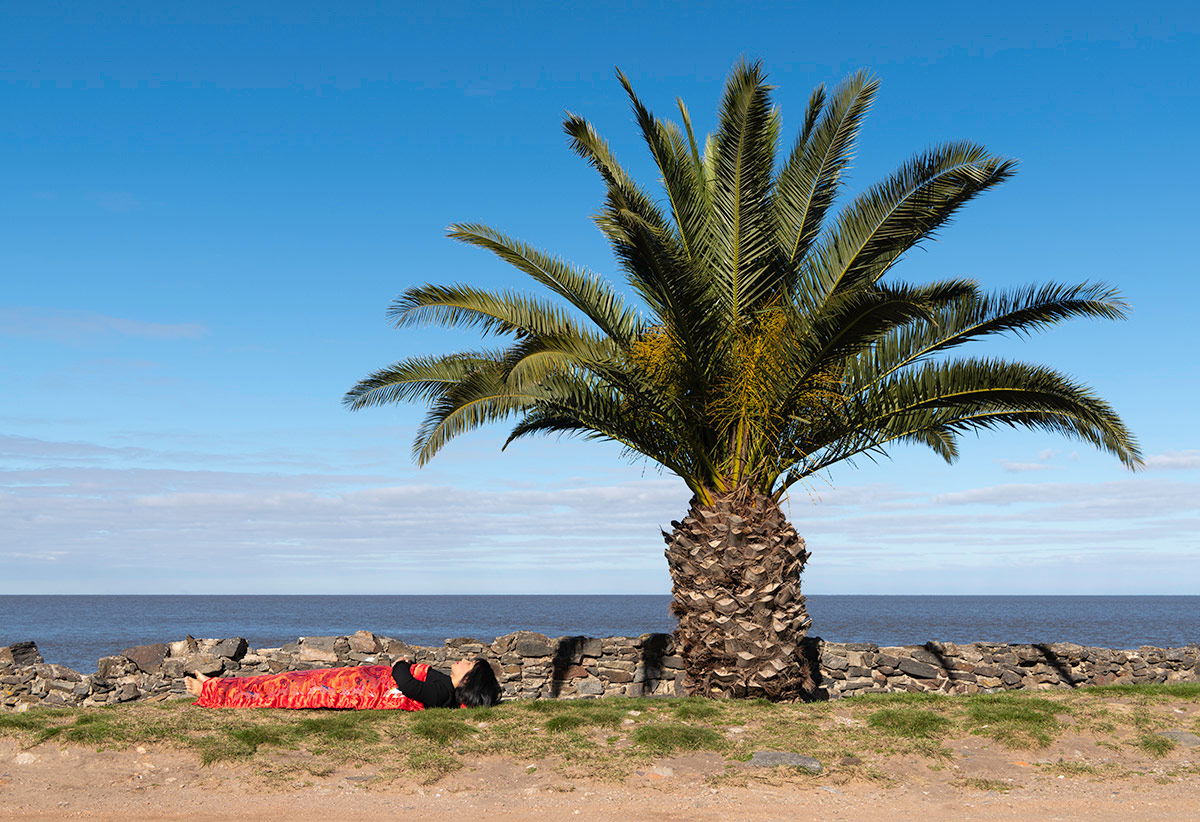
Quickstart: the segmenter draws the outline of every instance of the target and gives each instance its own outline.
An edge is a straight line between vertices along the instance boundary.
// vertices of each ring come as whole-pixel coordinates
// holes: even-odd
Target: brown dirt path
[[[958,764],[936,770],[919,758],[894,757],[874,763],[883,778],[868,779],[836,773],[813,777],[783,771],[727,774],[725,759],[715,754],[694,754],[667,759],[618,783],[567,777],[544,765],[531,773],[512,761],[481,760],[429,787],[402,780],[384,781],[365,767],[294,780],[265,780],[252,766],[224,764],[202,767],[194,754],[166,749],[107,751],[48,743],[24,751],[10,739],[0,741],[0,820],[175,820],[197,822],[237,819],[279,819],[326,822],[336,818],[413,819],[489,818],[524,822],[581,819],[666,822],[736,820],[864,820],[880,816],[929,820],[1078,820],[1120,822],[1138,818],[1192,822],[1200,818],[1200,752],[1186,747],[1161,760],[1125,763],[1112,776],[1060,776],[1050,767],[1024,761],[1020,752],[1008,752],[969,738],[950,743],[961,755]],[[1087,739],[1063,739],[1039,758],[1077,754]],[[972,787],[963,780],[989,780]]]

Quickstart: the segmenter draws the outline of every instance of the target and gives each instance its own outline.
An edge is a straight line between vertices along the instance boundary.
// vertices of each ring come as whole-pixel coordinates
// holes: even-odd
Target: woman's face
[[[473,668],[476,660],[464,658],[452,664],[451,669],[451,679],[454,686],[457,687],[463,679]]]

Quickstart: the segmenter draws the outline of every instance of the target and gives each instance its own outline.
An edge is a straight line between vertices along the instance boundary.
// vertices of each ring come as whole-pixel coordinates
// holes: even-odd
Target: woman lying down
[[[463,659],[452,664],[449,676],[424,664],[400,660],[391,668],[381,665],[295,671],[260,676],[215,678],[196,673],[184,679],[188,692],[198,698],[194,705],[203,707],[308,709],[316,708],[364,710],[389,709],[415,711],[431,708],[481,707],[495,705],[500,701],[501,689],[491,665],[482,657],[473,660]]]

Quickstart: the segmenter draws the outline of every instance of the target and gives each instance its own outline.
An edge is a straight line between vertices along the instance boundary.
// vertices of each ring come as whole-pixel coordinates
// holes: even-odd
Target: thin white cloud
[[[530,488],[527,473],[481,489],[454,484],[387,484],[383,478],[355,488],[335,477],[238,471],[128,470],[93,467],[27,469],[0,474],[0,578],[17,587],[35,578],[52,553],[67,577],[54,577],[47,590],[176,591],[185,583],[194,591],[518,592],[522,591],[665,592],[670,588],[659,530],[686,512],[689,492],[678,480],[642,478],[594,484],[586,480]],[[1113,576],[1104,590],[1120,590],[1124,579],[1145,581],[1144,567],[1175,567],[1167,583],[1177,591],[1200,585],[1198,485],[1142,475],[1106,483],[1035,483],[1004,485],[931,495],[883,484],[841,487],[816,503],[792,499],[790,515],[814,555],[805,578],[808,592],[885,591],[893,574],[896,592],[961,590],[962,579],[1007,580],[1009,593],[1043,589],[1056,580],[1098,580],[1097,567]],[[1030,573],[1025,589],[1018,584],[1022,567]]]
[[[1001,460],[999,463],[1007,472],[1016,473],[1037,472],[1062,470],[1063,467],[1044,463],[1013,462]]]
[[[59,310],[29,307],[16,309],[0,309],[0,334],[13,337],[46,340],[71,343],[108,335],[166,340],[199,338],[208,333],[207,327],[199,323],[159,323],[109,316],[87,311]]]
[[[0,459],[7,461],[22,459],[34,459],[56,461],[91,461],[100,459],[145,457],[149,452],[145,449],[132,447],[115,448],[82,442],[49,441],[35,438],[0,434]]]
[[[379,474],[345,473],[347,466],[358,465],[351,459],[338,459],[336,465],[314,459],[313,455],[281,449],[243,450],[222,453],[202,450],[203,441],[195,442],[197,447],[190,450],[139,446],[105,445],[74,441],[60,441],[0,434],[0,461],[11,469],[0,474],[0,483],[20,481],[18,470],[31,466],[58,466],[59,477],[54,481],[73,481],[86,474],[79,473],[89,467],[120,468],[132,466],[181,466],[163,471],[181,470],[191,476],[202,476],[210,474],[198,466],[236,467],[236,477],[277,476],[276,481],[288,484],[294,476],[306,476],[305,482],[311,481],[313,471],[328,471],[344,483],[378,483],[387,481],[387,476]],[[281,475],[250,473],[254,469],[287,472]],[[191,439],[184,434],[170,437],[192,445]],[[231,482],[230,477],[219,470],[211,473]]]
[[[376,475],[350,474],[344,469],[282,466],[249,451],[238,457],[162,451],[0,436],[0,506],[0,592],[359,592],[668,592],[670,585],[659,531],[686,514],[690,492],[674,477],[643,476],[640,471],[584,472],[577,465],[559,475],[548,462],[518,462],[486,484],[474,483],[474,473],[451,461],[441,473],[396,467]],[[931,494],[899,483],[794,487],[786,511],[814,554],[804,581],[809,593],[959,591],[971,578],[987,581],[983,589],[1017,594],[1069,582],[1084,591],[1147,593],[1145,568],[1174,568],[1162,583],[1175,593],[1200,587],[1200,484],[1172,475],[1141,473],[1106,482],[1023,482]],[[1095,568],[1105,568],[1111,579],[1101,587]],[[1028,569],[1027,585],[1020,585],[1018,569]]]
[[[1059,451],[1053,448],[1044,448],[1037,453],[1036,460],[997,460],[998,464],[1008,473],[1024,473],[1065,470],[1063,466],[1050,464],[1059,455]]]
[[[1146,458],[1145,462],[1147,470],[1175,470],[1200,468],[1200,450],[1186,450],[1182,451],[1169,451],[1156,455],[1152,455]]]
[[[1101,516],[1105,518],[1121,518],[1164,514],[1168,511],[1195,512],[1200,511],[1195,501],[1200,498],[1200,488],[1195,484],[1137,477],[1104,483],[1032,483],[999,485],[938,494],[928,497],[933,506],[964,506],[968,505],[1003,507],[1022,505],[1049,507],[1058,505],[1069,509],[1072,516]]]

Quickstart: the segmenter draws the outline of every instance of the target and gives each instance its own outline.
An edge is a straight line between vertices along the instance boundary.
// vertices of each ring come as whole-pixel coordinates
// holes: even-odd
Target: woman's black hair
[[[473,667],[461,680],[455,690],[456,697],[463,707],[485,707],[494,705],[500,702],[501,694],[501,689],[493,669],[489,662],[483,658],[477,658]]]

